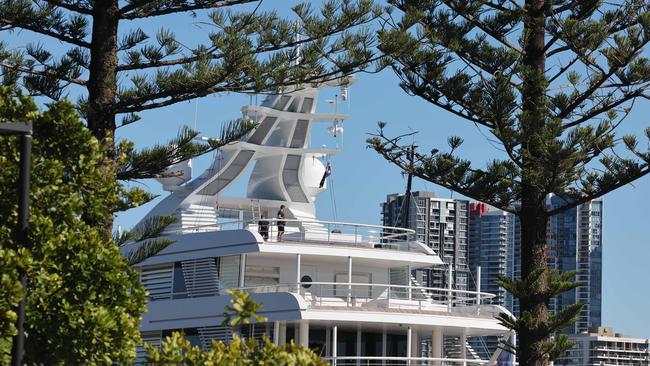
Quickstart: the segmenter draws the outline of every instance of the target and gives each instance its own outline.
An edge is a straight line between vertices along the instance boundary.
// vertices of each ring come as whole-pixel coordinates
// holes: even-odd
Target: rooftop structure
[[[566,366],[589,366],[612,365],[641,366],[646,366],[650,365],[650,339],[644,339],[632,338],[619,333],[615,333],[613,329],[608,327],[592,327],[587,332],[571,335],[569,338],[575,345],[561,358],[556,361],[555,364]]]

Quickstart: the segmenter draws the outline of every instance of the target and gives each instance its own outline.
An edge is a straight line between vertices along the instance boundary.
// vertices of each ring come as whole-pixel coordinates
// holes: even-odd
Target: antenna
[[[408,219],[410,205],[413,173],[414,163],[414,153],[417,146],[413,144],[407,149],[407,158],[409,161],[409,168],[407,172],[407,183],[406,192],[404,200],[404,206],[405,208],[403,212],[403,227],[407,229],[409,224]]]
[[[301,43],[301,36],[299,32],[300,28],[300,24],[298,20],[297,19],[294,23],[296,33],[295,37],[294,54],[294,66],[298,66],[302,60],[301,49],[302,44]]]
[[[198,105],[199,99],[197,98],[195,102],[195,106],[194,121],[194,130],[198,129],[197,128],[197,124],[198,110]]]
[[[343,128],[340,124],[340,121],[336,119],[335,118],[332,122],[332,126],[331,126],[326,130],[335,137],[336,137],[344,132]],[[328,99],[325,101],[329,104],[333,104],[334,106],[334,114],[336,115],[338,112],[338,104],[339,96],[335,94],[334,99]]]
[[[343,101],[347,101],[348,99],[348,85],[346,84],[341,84],[340,86],[341,100]]]

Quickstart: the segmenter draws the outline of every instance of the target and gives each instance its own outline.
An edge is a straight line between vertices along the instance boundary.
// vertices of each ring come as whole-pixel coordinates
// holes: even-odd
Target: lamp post
[[[21,146],[20,151],[19,192],[18,223],[16,229],[15,235],[18,244],[24,247],[29,247],[28,243],[29,209],[29,192],[31,168],[32,128],[31,122],[26,123],[0,123],[0,135],[20,135]],[[12,351],[12,366],[21,366],[24,347],[24,334],[25,304],[27,293],[27,277],[24,269],[19,268],[19,278],[25,294],[19,303],[17,323],[16,325],[17,333],[13,340]]]

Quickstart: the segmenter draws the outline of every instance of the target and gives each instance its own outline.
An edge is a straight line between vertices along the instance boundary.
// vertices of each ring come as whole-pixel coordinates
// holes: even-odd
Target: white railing
[[[476,304],[478,300],[482,302],[495,297],[494,294],[482,292],[430,287],[366,283],[326,282],[301,282],[296,283],[242,287],[241,290],[254,294],[287,292],[299,294],[309,307],[357,307],[367,309],[395,309],[458,312],[470,315],[479,314],[496,316],[500,309],[488,309]],[[148,301],[227,295],[226,289],[211,293],[205,292],[198,296],[193,296],[186,292],[177,292],[169,293],[163,298],[150,297]]]
[[[287,219],[279,221],[284,223],[283,237],[279,241],[278,219],[265,219],[263,220],[246,220],[228,221],[216,224],[188,227],[171,232],[175,234],[221,230],[248,230],[257,232],[265,238],[265,242],[273,243],[282,242],[293,242],[338,245],[368,248],[376,248],[406,251],[416,251],[421,252],[425,250],[422,245],[415,241],[415,231],[410,229],[375,225],[331,221]],[[268,225],[264,225],[262,221],[266,221]],[[267,226],[267,230],[262,229]]]
[[[333,365],[340,366],[425,366],[438,365],[442,366],[481,365],[485,365],[490,362],[486,360],[451,358],[414,357],[399,357],[377,356],[339,356],[337,357],[325,357],[324,359]]]
[[[241,288],[242,290],[252,293],[267,293],[290,292],[299,294],[307,303],[311,307],[331,307],[335,306],[350,307],[427,310],[450,311],[454,308],[465,307],[475,307],[478,299],[482,301],[493,298],[494,294],[472,291],[402,285],[397,285],[366,283],[325,282],[300,282],[302,283],[270,285]]]

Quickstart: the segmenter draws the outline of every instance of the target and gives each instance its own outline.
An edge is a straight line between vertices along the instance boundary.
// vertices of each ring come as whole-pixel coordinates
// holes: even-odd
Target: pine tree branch
[[[117,179],[122,180],[132,180],[159,177],[168,167],[206,152],[210,147],[206,144],[201,144],[194,141],[194,139],[199,133],[188,128],[182,128],[175,139],[165,144],[158,144],[152,147],[137,151],[134,149],[133,144],[122,141],[118,148],[118,153],[120,157],[116,174]]]
[[[150,95],[142,99],[148,99],[170,98],[166,100],[158,102],[142,102],[142,104],[136,103],[131,104],[119,103],[124,107],[116,107],[115,110],[117,114],[140,112],[159,108],[172,105],[181,102],[213,94],[230,91],[232,90],[228,88],[210,88],[209,91],[198,93],[188,93],[182,96],[172,96],[170,97],[166,96],[156,97],[156,95]],[[252,89],[247,91],[241,91],[244,93],[252,91]]]
[[[605,104],[598,108],[593,108],[585,113],[581,114],[581,117],[575,120],[563,124],[562,128],[566,130],[567,129],[574,127],[586,122],[590,122],[593,118],[599,115],[607,112],[617,107],[626,102],[631,101],[644,95],[644,89],[640,89],[628,94],[627,93],[613,102]]]
[[[132,266],[141,262],[155,255],[176,241],[161,236],[166,228],[170,225],[178,221],[178,217],[171,215],[169,216],[153,216],[146,219],[143,222],[133,229],[120,235],[113,233],[113,239],[121,247],[128,245],[132,245],[136,247],[125,254],[128,264]]]
[[[547,217],[553,216],[580,205],[602,197],[607,194],[615,190],[633,182],[638,179],[650,174],[650,167],[645,163],[645,168],[641,169],[639,173],[626,179],[619,180],[619,182],[597,192],[590,194],[583,195],[579,197],[572,197],[574,201],[572,202],[568,202],[567,204],[546,212]]]
[[[468,163],[455,158],[450,154],[438,155],[438,151],[433,151],[431,157],[426,157],[420,154],[416,154],[415,165],[410,161],[405,160],[407,147],[403,147],[398,144],[401,137],[387,138],[380,129],[380,133],[367,140],[369,146],[390,162],[415,176],[459,193],[463,195],[515,214],[518,212],[511,206],[514,202],[511,192],[502,193],[502,187],[508,187],[512,190],[516,190],[519,185],[517,181],[489,169],[485,171],[470,168]],[[499,191],[499,194],[494,194],[494,191]],[[429,171],[430,167],[433,171]]]
[[[41,27],[25,22],[21,22],[3,17],[0,20],[0,27],[4,27],[4,26],[9,24],[10,28],[4,28],[4,30],[9,29],[16,28],[20,28],[51,37],[64,42],[79,46],[79,47],[90,48],[90,43],[84,41],[79,39],[73,38],[57,32],[52,31],[49,27]]]
[[[235,84],[227,84],[219,86],[215,86],[207,88],[203,86],[197,87],[184,87],[181,85],[177,85],[177,89],[159,92],[119,101],[115,105],[115,109],[117,114],[139,112],[171,105],[184,101],[217,93],[226,92],[244,93],[259,92],[259,90],[276,90],[283,87],[294,86],[298,84],[323,83],[330,81],[336,80],[360,71],[358,70],[341,74],[340,70],[335,70],[317,75],[313,75],[302,80],[293,79],[282,82],[277,82],[266,84],[260,89],[260,86],[254,84],[254,80],[240,80]],[[381,58],[381,56],[362,61],[364,64],[374,62]],[[155,99],[170,98],[166,100],[158,102],[153,102]],[[225,81],[225,76],[223,80],[214,82],[215,85]]]
[[[88,15],[92,15],[92,9],[73,4],[67,1],[63,0],[43,0],[52,5],[82,14]],[[78,4],[78,1],[74,2]]]
[[[507,40],[507,38],[495,32],[487,27],[485,23],[469,14],[468,12],[460,10],[454,5],[457,2],[453,0],[441,0],[445,4],[457,14],[465,19],[472,24],[497,41],[511,50],[519,54],[523,54],[523,50],[519,47],[513,44]]]
[[[551,50],[546,53],[546,57],[549,58],[555,55],[572,49],[570,46],[566,45],[562,46],[559,46]],[[555,37],[554,36],[552,40],[559,40],[559,38]],[[551,41],[549,41],[549,44],[551,44]]]
[[[56,72],[51,69],[47,69],[44,71],[27,68],[16,65],[7,64],[7,63],[0,61],[0,66],[16,71],[33,75],[43,76],[47,77],[51,77],[74,84],[84,86],[86,85],[87,81],[82,79],[70,78],[65,75]]]
[[[579,59],[579,57],[574,57],[568,64],[564,66],[560,67],[560,69],[556,74],[552,76],[548,79],[548,83],[549,85],[555,81],[555,80],[561,76],[576,63]]]
[[[424,40],[428,41],[431,45],[439,45],[444,48],[447,52],[452,52],[458,56],[458,58],[465,62],[468,67],[477,67],[493,76],[499,73],[504,73],[509,66],[501,63],[497,66],[490,65],[483,61],[481,52],[488,48],[492,47],[491,45],[477,41],[473,41],[466,39],[463,32],[457,32],[463,34],[460,38],[446,37],[441,37],[435,34],[432,34],[431,29],[436,29],[438,19],[432,19],[429,17],[422,17],[417,21],[422,27],[423,35],[417,40],[420,42]],[[458,46],[458,44],[452,44],[455,42],[461,42],[464,46]],[[476,42],[476,45],[471,45],[472,42]],[[513,82],[513,87],[517,86]],[[449,24],[450,28],[453,25]],[[478,47],[478,50],[473,49]]]
[[[611,67],[609,71],[603,75],[586,90],[582,92],[580,96],[572,101],[569,105],[554,116],[553,117],[563,120],[571,114],[574,110],[591,97],[609,79],[614,75],[623,67],[627,65],[637,54],[641,50],[650,42],[650,36],[648,39],[642,42],[639,46],[635,48],[635,51],[630,53],[623,61]]]
[[[123,7],[120,11],[121,18],[129,20],[172,14],[182,12],[186,12],[205,9],[213,9],[228,6],[253,2],[259,0],[194,0],[193,3],[187,2],[177,5],[163,5],[159,7],[155,7],[151,10],[142,9],[142,7],[161,0],[144,0],[140,1],[134,1],[130,4]]]
[[[590,55],[596,50],[591,50],[588,55],[583,55],[582,51],[570,40],[565,38],[561,32],[557,32],[552,28],[547,28],[547,30],[552,36],[551,40],[545,45],[544,50],[545,51],[549,50],[556,41],[561,40],[565,41],[565,46],[561,46],[556,49],[549,51],[546,55],[547,58],[552,56],[563,52],[567,50],[573,51],[577,58],[578,58],[586,65],[592,67],[597,70],[604,74],[605,74],[605,70],[601,66],[590,60]],[[559,28],[562,28],[558,20],[554,18],[552,18]]]
[[[167,247],[176,242],[170,239],[164,238],[158,238],[156,239],[150,239],[138,244],[138,248],[129,252],[125,255],[128,265],[132,266],[142,262],[147,259],[154,256]]]
[[[229,55],[225,53],[211,53],[215,50],[208,50],[208,52],[198,55],[179,58],[171,60],[157,60],[144,63],[122,64],[117,67],[117,71],[127,71],[138,70],[156,67],[162,67],[183,65],[203,60],[219,60]],[[317,38],[308,38],[300,40],[300,41],[288,42],[284,44],[264,47],[259,47],[243,55],[246,56],[250,56],[287,49],[312,42],[322,38],[331,36],[344,30],[344,29],[339,29],[333,30]],[[359,23],[360,26],[368,22]]]
[[[576,4],[572,1],[570,1],[565,4],[554,8],[552,6],[548,7],[548,9],[546,15],[548,16],[552,16],[560,14],[566,11],[576,9]],[[594,1],[595,2],[591,2],[591,7],[587,8],[585,13],[587,13],[589,9],[590,10],[589,14],[593,13],[598,7],[599,3]],[[580,2],[583,3],[585,2]]]
[[[555,14],[551,14],[551,17],[561,31],[557,32],[552,29],[547,30],[553,35],[552,39],[545,45],[545,51],[549,49],[556,41],[561,39],[565,41],[565,45],[550,51],[546,54],[547,58],[565,51],[569,50],[573,51],[582,62],[591,67],[593,67],[603,74],[607,74],[604,69],[590,60],[591,54],[598,49],[591,50],[588,55],[583,55],[581,51],[569,40],[562,36],[560,22],[556,19]],[[630,21],[621,23],[621,19],[620,12],[614,21],[609,22],[611,25],[608,31],[610,37],[631,27],[642,24],[639,16]],[[570,20],[579,21],[587,19],[597,8],[597,3],[593,3],[590,8],[585,9],[579,14],[573,15],[569,17]],[[567,7],[573,7],[574,3],[569,3],[564,6]],[[559,72],[556,77],[560,75]]]
[[[240,139],[257,126],[249,121],[241,120],[234,120],[223,125],[218,139],[210,139],[207,144],[194,142],[194,139],[199,133],[188,128],[182,128],[177,137],[168,143],[139,151],[135,151],[132,144],[121,143],[118,151],[123,158],[118,162],[117,179],[122,180],[131,180],[175,176],[171,174],[166,174],[165,171],[168,167],[215,150]]]
[[[482,0],[481,3],[495,10],[497,10],[506,13],[510,12],[511,13],[515,12],[515,10],[505,7],[500,4],[485,0]],[[521,7],[517,6],[519,9],[517,10],[519,10],[523,9]]]
[[[511,161],[521,168],[523,167],[521,157],[517,155],[515,148],[511,143],[507,141],[502,137],[503,131],[501,125],[495,121],[495,129],[497,132],[497,134],[492,134],[497,138],[504,148],[505,151]]]
[[[378,17],[374,16],[367,19],[362,19],[351,24],[341,24],[328,30],[324,33],[320,33],[315,37],[308,37],[283,43],[264,46],[259,46],[244,54],[243,56],[250,56],[288,49],[307,44],[338,34],[352,27],[362,26],[368,24]],[[219,60],[229,55],[226,53],[215,53],[216,47],[210,47],[203,53],[196,55],[178,58],[171,60],[157,60],[141,63],[122,64],[117,67],[118,72],[123,71],[141,70],[156,67],[162,67],[183,65],[203,60]],[[259,1],[257,0],[247,0],[250,1]]]
[[[224,82],[226,78],[225,76],[220,80],[213,81],[214,87],[206,87],[202,86],[196,87],[186,87],[182,85],[176,85],[176,88],[164,90],[156,93],[151,93],[135,97],[131,97],[120,100],[115,104],[115,110],[117,114],[139,112],[171,105],[184,101],[217,93],[226,92],[247,92],[255,90],[252,86],[244,84],[229,85],[227,84],[215,86]],[[168,98],[168,99],[158,102],[152,101]]]
[[[420,85],[416,85],[410,80],[406,79],[403,69],[393,66],[393,69],[397,75],[404,84],[409,85],[409,89],[412,94],[420,97],[435,105],[464,119],[469,121],[491,129],[495,127],[491,123],[481,119],[478,113],[465,105],[463,98],[451,98],[448,94],[440,93],[449,99],[447,103],[443,102],[431,96],[423,89],[424,87]],[[430,87],[436,90],[441,90],[441,86],[433,80],[426,78],[411,65],[406,63],[402,60],[398,59],[397,61],[409,72],[413,74],[424,82],[428,83]],[[465,110],[465,112],[454,110],[454,104]]]
[[[123,7],[119,9],[119,15],[122,16],[126,13],[134,10],[140,7],[142,7],[154,2],[158,1],[160,0],[132,0],[128,2],[128,4]]]
[[[581,9],[581,13],[569,15],[568,19],[576,21],[581,21],[585,20],[592,15],[598,6],[598,2],[593,2],[589,8]],[[557,15],[576,6],[573,2],[569,2],[557,10],[549,9],[549,15],[558,25]],[[553,44],[559,40],[564,39],[560,36],[563,34],[556,32],[549,32],[554,33],[553,37],[547,43],[544,49],[545,52],[551,48]],[[570,46],[565,45],[557,48],[547,53],[547,57],[572,49]],[[628,24],[626,27],[616,27],[614,24],[610,27],[609,34],[612,35],[625,29],[628,27],[638,24],[638,22]]]

